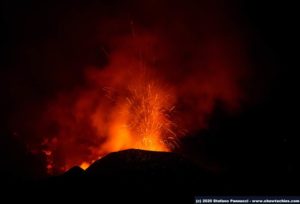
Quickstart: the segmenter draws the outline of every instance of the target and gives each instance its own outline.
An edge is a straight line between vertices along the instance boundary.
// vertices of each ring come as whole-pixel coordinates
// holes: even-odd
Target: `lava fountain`
[[[138,149],[158,151],[173,151],[180,147],[181,137],[198,132],[202,129],[207,127],[207,122],[216,105],[221,103],[224,108],[231,112],[238,110],[241,103],[245,96],[241,84],[246,83],[248,78],[246,62],[243,51],[243,44],[229,21],[217,9],[213,12],[206,13],[196,12],[200,14],[196,24],[193,16],[184,14],[182,19],[174,12],[169,13],[167,18],[159,18],[157,22],[153,19],[153,24],[146,24],[141,22],[136,25],[126,19],[118,18],[111,20],[104,18],[99,22],[100,29],[91,40],[84,39],[83,48],[94,53],[96,47],[98,57],[101,63],[94,64],[82,63],[78,72],[72,84],[61,87],[48,96],[45,100],[37,117],[37,122],[33,121],[32,134],[25,142],[33,154],[42,155],[47,164],[48,173],[56,174],[63,172],[76,165],[86,168],[94,161],[111,152],[134,148]],[[169,24],[169,22],[182,22],[188,23]]]
[[[134,81],[128,83],[123,90],[114,90],[111,88],[106,88],[106,95],[111,102],[114,110],[110,121],[109,121],[107,133],[109,136],[107,140],[103,145],[99,153],[101,155],[109,152],[132,148],[157,151],[170,151],[176,140],[176,135],[174,131],[175,124],[171,117],[175,108],[174,103],[174,96],[157,81],[149,79],[144,74]],[[101,116],[102,114],[97,112],[93,117],[93,123],[96,129],[99,130],[99,134],[104,134],[100,131],[103,127],[99,121],[102,120]]]
[[[152,45],[157,44],[152,36],[147,35],[138,37],[131,37],[121,40],[123,46],[109,55],[110,62],[105,68],[87,67],[86,72],[86,84],[68,93],[60,93],[55,100],[49,103],[42,124],[50,135],[43,142],[43,152],[47,152],[48,172],[64,171],[75,165],[79,165],[83,168],[87,168],[95,160],[111,152],[133,148],[138,149],[157,151],[171,151],[177,146],[177,137],[180,133],[176,120],[176,95],[174,89],[156,70],[155,62],[149,58],[149,54],[153,55],[154,51]]]

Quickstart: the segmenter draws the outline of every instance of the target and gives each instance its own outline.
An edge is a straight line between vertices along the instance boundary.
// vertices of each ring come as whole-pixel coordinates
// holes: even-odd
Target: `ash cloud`
[[[10,110],[5,112],[10,116],[6,131],[11,137],[25,146],[30,154],[39,155],[51,166],[57,166],[56,172],[67,164],[74,165],[91,158],[92,152],[105,141],[98,138],[96,131],[91,125],[89,120],[90,114],[97,110],[95,103],[102,103],[103,98],[97,98],[97,91],[105,86],[114,87],[127,86],[126,80],[133,81],[136,67],[128,73],[127,68],[140,61],[153,76],[171,90],[176,108],[176,118],[184,130],[191,133],[207,127],[207,121],[214,110],[217,101],[221,101],[229,112],[234,112],[240,109],[243,102],[247,101],[247,95],[241,85],[249,80],[249,66],[244,49],[243,35],[237,28],[238,24],[234,18],[237,14],[226,2],[208,1],[200,2],[196,1],[142,1],[98,1],[63,3],[56,2],[48,3],[31,2],[24,11],[18,7],[12,16],[16,26],[11,28],[16,35],[17,42],[11,42],[13,47],[11,55],[16,56],[12,61],[8,61],[4,79],[10,88],[8,92],[9,98],[13,103]],[[47,158],[51,153],[51,159]]]

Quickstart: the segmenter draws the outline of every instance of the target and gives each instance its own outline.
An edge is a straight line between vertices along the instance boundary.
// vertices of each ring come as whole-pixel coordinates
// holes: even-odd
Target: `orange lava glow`
[[[90,163],[86,162],[82,162],[84,163],[80,164],[80,168],[83,168],[81,169],[86,170],[90,165]]]
[[[149,81],[146,76],[140,75],[137,79],[129,83],[125,89],[120,91],[123,93],[114,96],[110,95],[112,90],[108,91],[107,96],[113,104],[113,109],[111,113],[111,117],[107,120],[103,118],[103,110],[99,110],[92,115],[92,122],[99,135],[107,134],[108,135],[107,139],[101,147],[98,154],[101,155],[112,152],[131,148],[158,151],[170,151],[166,137],[176,136],[172,129],[174,125],[170,118],[171,113],[174,108],[172,98],[168,92],[161,86],[153,81]]]
[[[83,70],[83,81],[76,86],[57,93],[46,105],[39,121],[37,133],[42,139],[32,149],[43,154],[47,165],[47,171],[51,174],[61,173],[75,166],[80,166],[85,169],[96,160],[112,152],[128,149],[139,149],[157,151],[172,151],[180,147],[180,137],[206,127],[207,120],[214,109],[217,101],[222,103],[232,111],[238,108],[241,97],[241,92],[237,84],[244,76],[240,65],[238,49],[234,49],[232,42],[221,38],[212,38],[209,34],[207,41],[203,40],[201,46],[202,51],[191,52],[187,47],[185,52],[190,53],[188,64],[185,58],[176,59],[184,50],[173,49],[173,44],[169,44],[168,37],[156,32],[140,30],[139,35],[129,33],[112,37],[107,40],[111,48],[110,52],[104,51],[108,61],[103,67],[85,66]]]
[[[75,165],[78,165],[85,169],[94,161],[111,152],[134,148],[139,149],[157,151],[171,151],[176,147],[179,127],[176,123],[175,111],[176,95],[172,87],[167,84],[153,69],[153,65],[136,54],[140,51],[140,47],[145,47],[145,42],[155,43],[152,37],[147,36],[139,38],[129,38],[128,42],[123,39],[123,43],[128,43],[125,50],[121,49],[111,55],[111,63],[104,69],[99,69],[91,67],[86,69],[87,85],[74,90],[74,93],[60,94],[57,99],[50,103],[45,114],[45,124],[51,129],[52,139],[44,141],[45,150],[47,161],[51,166],[48,172],[57,172],[64,171]],[[149,50],[141,50],[147,54]],[[48,154],[48,152],[53,152],[53,154]]]
[[[27,41],[16,43],[21,48],[15,53],[18,57],[16,62],[10,62],[13,67],[8,73],[9,84],[14,85],[6,92],[18,105],[18,109],[8,108],[12,115],[9,120],[9,131],[12,130],[14,139],[22,144],[41,168],[41,172],[55,175],[60,174],[75,166],[79,166],[84,169],[97,160],[112,152],[128,149],[139,149],[157,151],[198,153],[197,145],[202,143],[203,130],[209,127],[216,112],[234,114],[246,105],[252,86],[252,80],[256,75],[251,73],[247,52],[252,49],[237,28],[240,22],[230,5],[220,4],[213,1],[199,1],[199,7],[188,1],[133,1],[108,3],[111,1],[93,1],[87,4],[76,3],[65,11],[65,4],[58,4],[63,7],[50,6],[56,12],[45,12],[54,16],[44,25],[44,21],[37,20],[31,35],[25,36]],[[195,149],[189,150],[189,136],[201,138],[195,140]],[[20,66],[20,73],[15,77],[14,66]],[[20,95],[14,95],[17,89]]]
[[[103,147],[103,151],[116,151],[124,149],[132,148],[159,151],[168,151],[169,147],[165,144],[163,139],[164,133],[168,131],[172,133],[171,127],[172,123],[167,115],[172,109],[172,105],[168,99],[168,93],[167,93],[159,87],[154,84],[141,82],[136,87],[130,88],[126,91],[130,91],[123,102],[117,105],[116,112],[117,110],[116,117],[109,126],[109,139]],[[95,120],[98,121],[96,116]],[[101,127],[101,124],[97,124]]]

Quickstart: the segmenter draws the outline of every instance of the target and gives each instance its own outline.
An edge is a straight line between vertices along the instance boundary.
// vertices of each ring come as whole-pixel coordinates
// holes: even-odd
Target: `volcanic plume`
[[[241,82],[247,81],[247,61],[242,50],[244,46],[242,39],[232,23],[230,15],[226,15],[225,9],[209,3],[205,3],[194,10],[188,10],[184,7],[192,8],[188,3],[181,8],[175,3],[179,7],[162,10],[158,8],[167,8],[166,4],[153,1],[140,4],[136,2],[128,5],[131,15],[124,14],[117,9],[113,14],[101,13],[92,8],[92,14],[83,12],[81,21],[88,22],[92,17],[100,15],[87,25],[75,24],[75,28],[71,27],[70,36],[77,35],[72,31],[82,27],[91,27],[96,29],[79,29],[83,36],[79,35],[70,40],[73,48],[87,50],[94,48],[97,63],[84,63],[78,54],[78,59],[72,58],[73,63],[66,63],[68,66],[79,66],[78,78],[74,77],[73,81],[67,87],[56,90],[42,104],[36,121],[32,122],[29,128],[34,136],[25,139],[29,150],[34,154],[42,154],[46,158],[48,173],[63,172],[75,165],[80,165],[85,168],[94,161],[111,152],[132,148],[159,151],[174,151],[180,147],[180,138],[206,127],[207,120],[214,109],[217,102],[222,102],[229,111],[236,111],[245,97]],[[72,78],[72,69],[68,67],[66,73],[58,76],[66,76],[66,79]],[[82,51],[77,51],[82,55],[87,54]],[[63,65],[58,62],[63,71]],[[157,8],[154,12],[151,8]]]

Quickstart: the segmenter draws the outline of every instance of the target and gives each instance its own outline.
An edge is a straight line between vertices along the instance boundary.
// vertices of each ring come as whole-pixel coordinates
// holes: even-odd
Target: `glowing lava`
[[[50,151],[54,154],[47,155],[47,162],[52,164],[52,168],[59,168],[52,172],[64,171],[76,165],[80,165],[84,169],[88,167],[92,162],[109,153],[127,149],[139,149],[157,151],[172,151],[177,144],[176,131],[178,128],[175,122],[175,115],[176,95],[173,89],[155,70],[155,66],[146,58],[142,58],[137,54],[140,52],[139,47],[144,47],[145,42],[153,41],[151,37],[147,36],[138,38],[129,38],[127,44],[125,39],[122,43],[127,45],[111,54],[111,63],[103,69],[91,67],[86,69],[86,77],[87,85],[74,90],[73,92],[63,93],[56,98],[49,106],[45,116],[46,122],[42,123],[50,125],[52,139],[48,140],[44,151]],[[150,50],[143,50],[143,53],[148,53]],[[52,169],[48,169],[50,173]]]
[[[237,81],[242,77],[239,66],[235,64],[237,60],[230,60],[227,56],[236,56],[235,52],[228,54],[230,50],[221,42],[219,47],[203,44],[203,50],[207,50],[207,52],[196,53],[185,66],[181,66],[182,61],[172,57],[175,51],[168,48],[166,39],[159,35],[151,32],[145,32],[138,36],[126,35],[119,37],[113,37],[109,41],[112,50],[107,54],[108,63],[101,67],[88,66],[84,68],[84,82],[68,90],[59,92],[47,105],[39,123],[39,130],[37,134],[46,139],[36,145],[35,149],[42,153],[46,159],[48,172],[54,174],[66,171],[74,166],[79,165],[85,169],[94,161],[112,152],[128,149],[139,149],[157,151],[173,151],[178,145],[179,138],[189,132],[193,132],[205,127],[208,116],[213,112],[216,101],[221,101],[232,110],[236,109],[240,100],[240,90],[237,85]],[[199,65],[199,58],[204,62]]]
[[[211,3],[207,1],[198,1],[200,6],[194,6],[192,2],[186,1],[171,2],[165,1],[136,1],[108,4],[95,1],[95,7],[90,4],[74,4],[69,11],[55,7],[54,16],[50,18],[50,29],[44,29],[38,40],[30,37],[28,43],[20,43],[21,49],[16,53],[19,60],[11,66],[22,66],[20,74],[15,75],[14,70],[8,72],[9,85],[14,85],[7,92],[14,102],[19,105],[17,109],[8,109],[12,114],[8,128],[19,134],[12,134],[26,149],[42,161],[43,171],[53,174],[59,174],[75,166],[80,166],[85,169],[93,162],[109,153],[126,149],[139,149],[159,151],[170,151],[183,150],[179,145],[183,137],[196,136],[207,126],[211,115],[215,113],[216,106],[232,114],[247,104],[249,88],[252,87],[252,78],[257,76],[251,74],[247,54],[249,47],[245,46],[244,37],[237,28],[240,22],[230,5]],[[19,95],[15,95],[14,90],[19,90]],[[56,10],[64,12],[58,15]]]
[[[108,88],[104,89],[108,101],[112,104],[111,108],[113,109],[112,114],[108,121],[104,124],[103,120],[106,120],[102,117],[106,114],[101,107],[101,111],[96,111],[92,118],[94,126],[98,131],[99,136],[104,134],[105,131],[108,135],[105,142],[94,152],[95,155],[102,156],[110,152],[128,149],[139,149],[157,151],[171,151],[176,143],[176,134],[174,133],[175,123],[170,119],[174,111],[174,98],[171,91],[159,85],[159,82],[154,80],[152,81],[148,79],[146,75],[142,74],[136,80],[129,82],[125,89],[113,90],[113,88]],[[84,161],[80,166],[85,169],[89,166],[91,162]]]
[[[115,91],[113,88],[105,89],[107,93],[106,95],[112,105],[113,109],[111,117],[106,125],[109,128],[106,131],[109,136],[98,151],[98,155],[102,155],[110,152],[133,148],[156,151],[170,151],[172,147],[176,144],[176,134],[174,133],[175,123],[170,119],[174,111],[174,97],[171,91],[159,84],[159,81],[151,79],[151,77],[141,71],[141,75],[132,81],[128,81],[126,86]],[[104,134],[103,127],[103,112],[98,111],[93,116],[93,123],[99,134]]]

